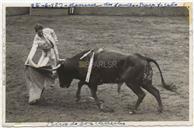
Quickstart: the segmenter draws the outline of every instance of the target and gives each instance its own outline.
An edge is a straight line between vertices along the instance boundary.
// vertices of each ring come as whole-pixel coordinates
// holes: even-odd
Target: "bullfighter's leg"
[[[29,101],[28,101],[30,105],[34,105],[34,104],[38,103],[38,102],[40,99],[43,92],[43,89],[40,88],[33,85],[31,86],[33,87],[29,88]],[[35,83],[30,83],[33,84]]]
[[[147,85],[143,85],[142,87],[153,95],[156,99],[158,103],[159,109],[158,107],[158,112],[162,112],[163,111],[163,107],[160,95],[159,90],[157,89],[153,86],[151,85],[153,84],[145,84]]]
[[[131,89],[138,97],[138,99],[132,112],[129,113],[131,114],[136,113],[137,110],[140,104],[143,100],[146,94],[145,93],[138,85],[134,84],[128,84],[127,82],[127,85],[130,89],[131,87]]]
[[[84,82],[80,81],[79,81],[78,85],[78,89],[76,93],[76,102],[79,102],[81,98],[80,94],[82,86],[84,85]]]

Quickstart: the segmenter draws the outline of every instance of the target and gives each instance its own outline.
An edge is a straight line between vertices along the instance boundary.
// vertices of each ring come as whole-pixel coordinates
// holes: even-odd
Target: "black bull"
[[[145,96],[144,91],[140,88],[143,88],[152,94],[156,99],[158,103],[159,109],[158,107],[158,111],[162,113],[163,107],[159,91],[152,85],[152,70],[150,62],[153,62],[157,67],[160,73],[162,83],[163,87],[169,90],[173,90],[173,86],[168,86],[165,82],[161,71],[159,66],[157,62],[151,58],[145,57],[139,54],[127,55],[111,51],[103,50],[103,51],[95,53],[93,66],[89,82],[85,82],[85,80],[88,68],[88,64],[91,56],[90,54],[81,60],[79,59],[88,51],[84,51],[76,55],[71,58],[66,59],[66,61],[62,62],[60,67],[57,70],[58,75],[60,84],[60,87],[69,87],[73,79],[77,79],[80,80],[78,84],[78,89],[76,95],[78,101],[80,98],[80,92],[81,88],[85,83],[90,88],[91,94],[100,110],[104,110],[102,102],[98,98],[96,93],[97,91],[97,86],[106,83],[117,83],[119,84],[124,83],[139,97],[132,112],[132,113],[136,113],[135,112]]]

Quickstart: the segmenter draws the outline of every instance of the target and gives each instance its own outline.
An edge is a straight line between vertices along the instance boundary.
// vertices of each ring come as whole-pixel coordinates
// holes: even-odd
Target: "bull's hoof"
[[[113,109],[103,105],[104,106],[100,108],[100,111],[106,113],[113,113],[115,111]]]
[[[38,104],[39,100],[34,100],[30,102],[29,101],[29,105],[34,105]]]
[[[135,110],[131,111],[129,111],[129,114],[132,115],[137,113],[137,111]]]
[[[105,109],[100,109],[101,112],[108,113],[113,113],[114,111],[115,110],[108,108],[110,109],[107,109],[103,108]]]
[[[79,102],[81,98],[76,98],[76,102],[78,103]]]
[[[161,107],[162,108],[158,108],[158,112],[161,113],[163,112],[163,108]]]

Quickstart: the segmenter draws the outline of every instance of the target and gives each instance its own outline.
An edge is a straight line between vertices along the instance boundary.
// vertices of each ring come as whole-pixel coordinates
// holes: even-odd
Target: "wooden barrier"
[[[121,16],[188,16],[189,14],[189,12],[187,8],[185,7],[162,7],[158,8],[144,7],[138,8],[140,7],[129,7],[131,8],[125,7],[120,8],[106,7],[75,7],[77,8],[73,8],[73,14],[76,15],[96,15]],[[72,8],[37,8],[19,7],[9,7],[7,8],[6,9],[6,14],[7,16],[16,15],[28,14],[32,15],[45,16],[60,16],[72,14]]]
[[[151,8],[142,7],[140,8],[136,7],[126,8],[128,7],[119,8],[115,8],[95,7],[91,7],[89,8],[75,8],[75,14],[80,15],[112,15],[129,16],[188,16],[189,14],[189,12],[187,8],[185,7],[169,7]]]
[[[18,15],[22,15],[29,14],[29,7],[6,7],[6,16],[11,16]]]
[[[57,16],[68,15],[68,8],[30,8],[30,15],[43,16]]]

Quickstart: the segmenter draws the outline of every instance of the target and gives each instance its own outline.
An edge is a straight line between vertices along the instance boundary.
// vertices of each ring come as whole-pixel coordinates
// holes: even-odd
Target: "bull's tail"
[[[176,87],[173,83],[169,84],[166,84],[165,80],[164,79],[163,75],[158,63],[153,59],[152,59],[148,57],[144,57],[149,63],[152,62],[156,65],[160,73],[162,86],[166,89],[171,91],[176,92]]]
[[[162,72],[159,65],[154,59],[140,55],[141,54],[135,54],[138,56],[144,59],[149,63],[151,62],[155,64],[157,67],[159,71],[161,79],[162,86],[166,89],[177,93],[178,94],[179,94],[176,90],[178,89],[176,87],[173,83],[167,84],[166,83],[163,76]],[[117,90],[118,94],[120,94],[120,90],[123,83],[118,83],[118,86]]]

